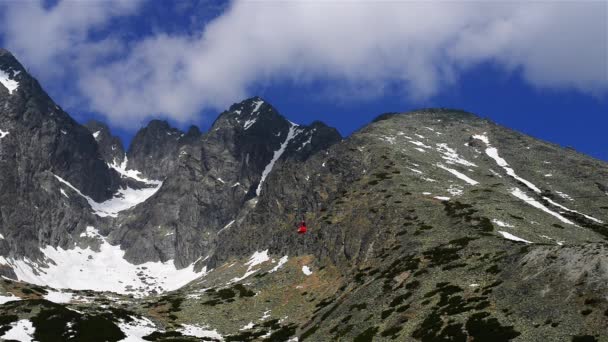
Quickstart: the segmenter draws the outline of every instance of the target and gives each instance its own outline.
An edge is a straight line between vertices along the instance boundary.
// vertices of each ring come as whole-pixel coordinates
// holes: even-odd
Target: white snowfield
[[[61,304],[62,303],[67,303],[71,302],[73,295],[73,294],[69,292],[64,292],[48,290],[46,295],[44,295],[44,299],[45,299],[52,302]]]
[[[4,131],[0,129],[0,139],[4,138],[4,137],[10,133],[11,132],[5,131]]]
[[[4,87],[8,89],[10,95],[12,95],[15,90],[19,87],[19,82],[10,78],[7,72],[0,70],[0,82]],[[19,73],[17,72],[13,75],[15,76]]]
[[[29,259],[19,260],[10,259],[0,260],[0,264],[12,266],[18,280],[28,282],[33,284],[49,286],[58,289],[64,289],[108,291],[124,294],[131,293],[139,297],[149,294],[153,291],[160,292],[175,290],[206,274],[206,267],[200,273],[194,271],[194,263],[188,267],[177,270],[172,260],[164,262],[149,262],[138,265],[130,264],[124,257],[125,252],[118,246],[110,245],[96,230],[90,234],[96,234],[101,241],[100,250],[95,251],[88,247],[86,249],[78,248],[66,250],[49,246],[44,247],[41,251],[48,260],[47,265],[43,266],[33,262]],[[52,294],[54,299],[67,298],[67,294]]]
[[[80,196],[87,200],[92,209],[94,214],[101,217],[105,217],[109,216],[113,217],[117,217],[118,213],[129,209],[145,201],[153,195],[160,189],[162,182],[155,183],[153,187],[138,189],[133,189],[129,187],[119,189],[112,199],[99,203],[95,201],[91,198],[83,193],[71,184],[62,178],[56,175],[54,175],[60,182],[66,185]],[[65,195],[65,191],[61,193]]]
[[[33,341],[33,335],[35,331],[32,322],[27,319],[23,319],[16,322],[11,323],[10,326],[11,328],[5,334],[0,337],[4,340],[14,340],[22,342],[29,342]]]

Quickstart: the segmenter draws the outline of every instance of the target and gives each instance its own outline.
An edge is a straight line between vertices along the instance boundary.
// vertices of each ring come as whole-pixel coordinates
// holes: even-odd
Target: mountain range
[[[221,113],[206,133],[194,126],[183,132],[165,121],[153,120],[137,132],[127,149],[104,122],[79,123],[54,102],[10,52],[0,49],[0,273],[3,277],[0,298],[0,339],[27,341],[331,341],[606,341],[608,308],[608,164],[569,149],[524,135],[465,111],[436,108],[382,115],[347,138],[322,122],[300,125],[289,121],[260,96],[247,99]],[[303,219],[309,227],[307,234],[297,234],[296,225]]]

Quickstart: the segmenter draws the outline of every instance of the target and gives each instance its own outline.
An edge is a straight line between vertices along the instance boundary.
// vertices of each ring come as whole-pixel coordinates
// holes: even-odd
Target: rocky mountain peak
[[[167,121],[161,120],[152,120],[143,128],[138,131],[132,141],[127,153],[129,169],[140,170],[144,176],[154,179],[164,179],[175,166],[180,147],[192,143],[200,139],[201,133],[197,126],[193,126],[185,133],[178,129],[171,126]]]
[[[125,151],[122,142],[120,138],[112,135],[108,126],[104,123],[94,120],[90,120],[84,125],[90,132],[96,141],[100,152],[106,163],[111,164],[118,165],[122,163],[125,157]]]

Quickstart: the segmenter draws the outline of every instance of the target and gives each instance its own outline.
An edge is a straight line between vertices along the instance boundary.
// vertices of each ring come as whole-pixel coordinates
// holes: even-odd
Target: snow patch
[[[79,235],[80,237],[97,238],[103,238],[93,226],[87,226],[84,232]]]
[[[540,235],[540,237],[553,241],[557,244],[557,245],[562,246],[565,241],[559,241],[546,235]]]
[[[0,129],[0,139],[4,138],[4,137],[10,133],[11,132],[5,131],[4,131]]]
[[[482,136],[478,135],[472,136],[475,138],[483,141],[487,146],[485,152],[490,158],[494,159],[496,163],[500,166],[506,171],[508,175],[523,183],[532,190],[537,193],[541,193],[541,190],[537,187],[531,182],[518,176],[515,172],[509,165],[506,160],[499,156],[498,150],[490,145],[489,140],[485,134]]]
[[[238,330],[242,331],[245,330],[249,330],[253,328],[255,324],[252,322],[250,322],[244,326]]]
[[[266,251],[258,252],[256,251],[250,258],[248,262],[244,264],[249,267],[248,268],[244,275],[240,277],[234,278],[228,283],[232,283],[240,281],[244,279],[257,272],[260,269],[252,270],[253,266],[254,267],[265,262],[269,261],[270,259],[268,255],[268,250],[264,250]]]
[[[2,70],[0,70],[0,83],[5,87],[8,89],[10,95],[12,95],[15,90],[19,87],[19,82],[15,81],[17,80],[12,80],[6,72]],[[13,75],[15,76],[18,74],[16,73]]]
[[[570,201],[574,201],[574,199],[572,197],[565,193],[559,191],[555,191],[557,195],[559,195],[561,197]]]
[[[450,199],[450,197],[440,196],[436,196],[432,198],[434,198],[442,201],[449,201]]]
[[[501,227],[509,228],[513,228],[514,226],[510,224],[504,222],[496,219],[493,219],[492,222],[497,225]]]
[[[277,151],[275,151],[273,157],[270,162],[266,166],[262,174],[260,181],[256,190],[256,195],[259,196],[264,182],[266,178],[271,171],[274,165],[284,152],[289,143],[299,132],[296,131],[297,125],[291,124],[289,131],[285,140]]]
[[[126,153],[120,165],[114,158],[113,163],[108,163],[109,167],[115,170],[124,177],[131,178],[149,185],[155,185],[159,186],[163,183],[160,181],[147,179],[140,176],[141,172],[133,169],[127,170],[127,166],[128,160]]]
[[[576,224],[557,213],[552,211],[545,206],[541,203],[535,200],[524,193],[521,189],[517,188],[511,189],[511,194],[532,206],[537,208],[555,217],[559,220],[565,223],[576,226]]]
[[[227,229],[232,226],[235,222],[235,220],[232,220],[216,233],[218,234],[224,230]]]
[[[218,340],[223,341],[223,336],[216,331],[218,330],[210,330],[207,328],[196,325],[182,324],[182,328],[178,329],[177,331],[185,335],[192,336],[200,338],[209,338]]]
[[[85,195],[79,190],[61,177],[54,175],[60,182],[66,185],[82,197],[86,199],[92,209],[94,214],[101,217],[108,217],[106,216],[116,217],[119,212],[129,209],[145,201],[159,190],[163,182],[159,182],[153,187],[138,189],[133,189],[129,187],[119,189],[113,198],[100,203]]]
[[[100,131],[95,131],[97,132],[92,133],[93,137],[96,139],[99,137]]]
[[[302,266],[302,271],[306,276],[310,276],[313,273],[308,266],[304,265],[306,266]]]
[[[603,224],[604,222],[591,216],[584,214],[574,210],[568,208],[554,201],[547,197],[543,197],[543,199],[547,201],[553,205],[558,207],[566,211],[574,213],[582,216],[597,223]]]
[[[252,113],[256,113],[260,108],[264,102],[263,100],[258,100],[260,101],[257,101],[252,104],[254,107],[252,111]]]
[[[456,170],[447,167],[441,164],[437,164],[435,165],[451,173],[460,179],[466,182],[471,185],[476,185],[480,182],[478,182],[472,179],[460,172]]]
[[[14,340],[22,342],[29,342],[33,341],[33,335],[35,331],[32,322],[26,319],[23,319],[16,322],[10,324],[11,329],[6,332],[1,338],[5,340]]]
[[[255,118],[246,120],[246,122],[244,124],[244,130],[248,130],[251,126],[257,122],[257,117]]]
[[[411,140],[409,142],[417,146],[429,149],[433,148],[432,147],[425,144],[419,141]]]
[[[533,242],[531,242],[526,240],[518,237],[514,235],[507,232],[502,231],[498,231],[498,233],[499,233],[506,239],[518,242],[531,243]]]
[[[144,317],[138,318],[130,315],[131,321],[129,322],[123,322],[117,324],[121,331],[127,336],[123,339],[119,342],[144,342],[143,337],[152,334],[156,329],[154,323],[150,320]]]
[[[281,258],[278,263],[274,268],[269,271],[269,273],[273,273],[275,272],[283,266],[288,260],[288,256],[286,255]]]
[[[49,290],[45,296],[44,294],[44,299],[45,299],[52,302],[60,304],[65,303],[70,303],[72,299],[73,295],[73,294],[68,292],[54,291]]]
[[[447,190],[447,192],[451,194],[453,196],[459,196],[463,194],[463,192],[464,192],[462,187],[455,185],[450,185],[450,186]]]
[[[437,150],[442,154],[441,157],[449,164],[458,164],[466,166],[470,166],[477,167],[477,165],[464,159],[464,158],[460,157],[456,150],[451,148],[445,143],[439,143],[441,144],[436,144],[438,148]]]
[[[200,273],[194,272],[194,263],[188,267],[179,270],[174,267],[173,259],[165,262],[148,262],[138,265],[131,264],[124,258],[125,252],[117,245],[110,245],[96,230],[90,234],[97,234],[102,241],[99,247],[99,251],[95,251],[88,247],[84,249],[79,247],[67,250],[46,246],[40,250],[44,254],[47,265],[39,265],[26,258],[22,260],[9,259],[6,263],[13,268],[18,280],[40,285],[61,289],[108,291],[124,294],[132,293],[137,296],[147,295],[153,291],[162,292],[175,290],[206,274],[206,268]]]

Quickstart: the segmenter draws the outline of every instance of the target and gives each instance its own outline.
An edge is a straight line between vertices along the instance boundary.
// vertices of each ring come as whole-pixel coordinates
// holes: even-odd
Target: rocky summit
[[[94,120],[82,126],[58,106],[8,50],[0,50],[0,275],[0,338],[5,340],[72,341],[608,341],[608,164],[572,150],[544,142],[460,110],[430,109],[380,115],[373,122],[346,138],[320,121],[306,126],[288,121],[265,99],[254,97],[235,104],[219,115],[207,133],[194,126],[184,132],[164,121],[154,120],[138,131],[127,150],[106,124]],[[298,235],[297,224],[305,220],[308,232]]]

